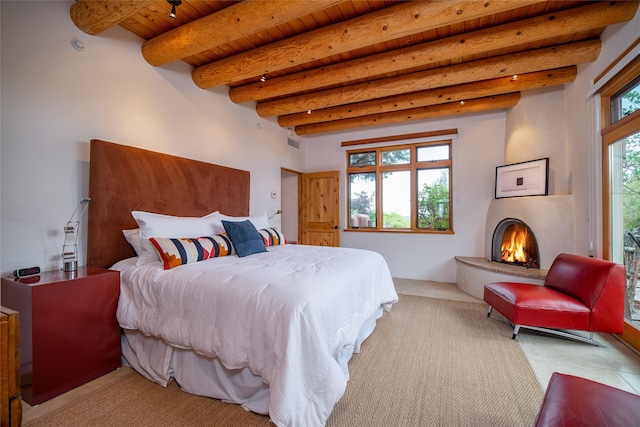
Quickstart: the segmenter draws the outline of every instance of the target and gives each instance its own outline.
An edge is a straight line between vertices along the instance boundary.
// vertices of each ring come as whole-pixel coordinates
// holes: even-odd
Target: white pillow
[[[268,216],[266,211],[254,216],[236,217],[238,216],[230,216],[220,213],[210,214],[215,220],[216,234],[221,234],[226,232],[222,224],[222,220],[233,222],[238,222],[248,220],[252,223],[257,230],[265,229],[269,228]]]
[[[149,241],[151,237],[160,238],[176,238],[210,236],[218,233],[214,232],[216,219],[219,212],[215,211],[203,217],[179,217],[139,211],[132,211],[132,215],[140,228],[141,252],[136,265],[141,265],[160,260],[155,249]]]
[[[137,229],[121,230],[124,236],[127,241],[133,248],[137,255],[140,256],[142,252],[141,242],[140,235],[140,228],[135,228]]]

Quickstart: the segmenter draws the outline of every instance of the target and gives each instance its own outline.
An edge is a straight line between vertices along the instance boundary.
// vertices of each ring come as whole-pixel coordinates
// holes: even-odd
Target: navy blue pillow
[[[221,220],[227,234],[232,242],[238,255],[241,257],[247,256],[253,254],[267,251],[263,239],[261,235],[252,223],[248,220],[236,222]]]

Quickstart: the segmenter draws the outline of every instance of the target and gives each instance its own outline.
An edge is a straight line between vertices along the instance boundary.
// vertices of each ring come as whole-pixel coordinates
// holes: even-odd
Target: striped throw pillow
[[[272,228],[262,229],[258,231],[262,236],[266,247],[271,246],[282,245],[286,244],[285,238],[281,231],[277,228],[273,227]]]
[[[149,240],[157,252],[163,264],[163,268],[167,270],[178,266],[201,261],[212,258],[235,254],[235,250],[229,238],[225,235],[214,235],[212,236],[193,238],[150,238]]]

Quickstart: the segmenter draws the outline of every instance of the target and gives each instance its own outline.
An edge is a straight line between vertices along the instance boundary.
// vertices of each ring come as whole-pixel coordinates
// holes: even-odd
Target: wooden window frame
[[[617,141],[635,133],[640,127],[640,110],[636,111],[628,116],[621,119],[612,124],[610,104],[611,98],[629,83],[640,75],[640,55],[632,61],[619,73],[603,86],[599,92],[601,99],[601,121],[602,125],[601,136],[602,170],[602,195],[603,217],[602,229],[603,233],[603,257],[610,260],[611,248],[610,221],[609,160],[608,156],[609,146]]]
[[[601,132],[602,174],[602,207],[603,259],[611,259],[611,234],[610,230],[611,224],[610,210],[609,153],[609,147],[616,142],[637,132],[640,128],[640,110],[633,113],[613,123],[612,122],[610,105],[611,99],[615,95],[640,74],[640,56],[638,56],[626,66],[600,89],[599,93],[601,98],[601,119],[602,128]],[[621,338],[638,351],[640,351],[640,329],[633,326],[625,320],[624,331]]]
[[[355,149],[346,151],[347,199],[347,218],[351,218],[350,174],[375,173],[376,177],[376,227],[368,227],[364,228],[352,227],[351,222],[347,219],[347,226],[345,231],[364,232],[382,232],[436,234],[454,234],[453,223],[453,152],[452,148],[453,142],[450,138],[432,141],[393,145],[388,145]],[[418,171],[428,169],[442,169],[446,167],[449,171],[449,228],[445,229],[418,228],[417,224],[418,216],[417,203],[418,187],[417,183],[418,177]],[[410,171],[410,183],[411,204],[410,223],[410,228],[383,228],[382,194],[383,176],[384,172],[393,172],[396,171]],[[417,149],[431,146],[448,146],[448,159],[432,161],[417,162]],[[382,153],[386,151],[410,149],[410,163],[387,165],[382,165]],[[356,167],[350,167],[350,155],[365,152],[376,152],[376,165]]]

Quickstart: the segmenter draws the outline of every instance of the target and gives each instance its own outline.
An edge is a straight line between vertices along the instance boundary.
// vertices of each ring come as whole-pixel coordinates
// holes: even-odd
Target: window
[[[435,142],[363,149],[347,151],[349,230],[378,231],[431,232],[452,233],[451,198],[451,140]]]
[[[616,93],[610,97],[610,123],[613,124],[626,117],[632,114],[640,108],[640,76],[637,76],[632,82],[628,84]]]
[[[640,55],[632,60],[605,84],[599,92],[601,101],[602,149],[603,160],[602,164],[603,258],[624,264],[627,272],[627,279],[625,297],[625,325],[622,339],[640,351],[640,283],[638,269],[640,258],[640,215],[638,214],[640,201]]]

